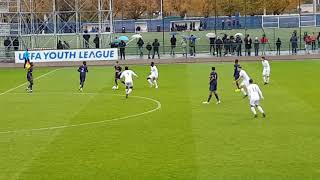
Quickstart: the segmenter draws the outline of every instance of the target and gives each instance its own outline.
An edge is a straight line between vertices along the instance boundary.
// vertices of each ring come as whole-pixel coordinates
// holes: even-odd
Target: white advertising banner
[[[29,51],[29,58],[31,62],[66,62],[87,61],[104,61],[117,60],[118,58],[118,52],[117,48],[113,48],[111,49],[89,49],[67,50],[47,50],[33,51]],[[25,53],[25,51],[16,51],[15,54],[15,63],[24,63]]]

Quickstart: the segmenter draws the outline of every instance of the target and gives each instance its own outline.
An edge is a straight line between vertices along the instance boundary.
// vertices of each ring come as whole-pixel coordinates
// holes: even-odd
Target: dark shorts
[[[217,84],[215,83],[211,84],[210,85],[209,90],[212,91],[217,91]]]
[[[234,79],[237,80],[239,79],[240,75],[234,75]]]
[[[122,72],[115,72],[115,79],[120,79],[121,73]]]
[[[32,76],[28,75],[27,76],[27,81],[32,82],[30,81],[34,81],[33,80]]]
[[[86,78],[86,76],[84,75],[80,75],[80,82],[84,82]]]

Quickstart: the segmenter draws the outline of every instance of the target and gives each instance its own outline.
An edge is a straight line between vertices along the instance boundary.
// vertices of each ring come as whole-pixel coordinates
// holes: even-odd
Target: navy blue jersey
[[[27,79],[28,81],[32,81],[33,77],[33,67],[30,67],[27,72]]]
[[[239,77],[239,73],[240,73],[238,70],[238,69],[240,66],[240,64],[234,64],[234,77]]]
[[[79,67],[78,72],[80,72],[80,74],[85,75],[88,71],[88,69],[86,65],[83,65]]]
[[[117,65],[115,65],[114,68],[115,68],[115,72],[119,73],[119,72],[123,71],[122,70],[121,66]]]
[[[216,72],[212,71],[210,75],[210,84],[217,84],[218,76],[218,74]]]

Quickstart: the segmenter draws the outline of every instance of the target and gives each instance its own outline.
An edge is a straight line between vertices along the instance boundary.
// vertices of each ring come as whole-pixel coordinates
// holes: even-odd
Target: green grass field
[[[113,81],[113,69],[109,67],[90,67],[84,93],[78,94],[78,74],[75,68],[64,68],[52,72],[52,68],[35,68],[35,78],[47,73],[53,72],[35,80],[34,94],[26,94],[24,85],[16,89],[12,89],[25,82],[25,72],[21,69],[0,69],[0,115],[0,180],[23,179],[35,180],[40,179],[84,179],[140,180],[145,179],[163,180],[167,179],[178,180],[215,180],[219,179],[234,180],[281,180],[285,179],[294,180],[320,179],[320,143],[319,122],[320,118],[319,87],[316,79],[320,68],[320,61],[298,61],[294,62],[271,62],[271,85],[262,86],[262,68],[260,62],[240,63],[261,86],[265,99],[262,104],[267,114],[267,118],[254,119],[250,111],[247,99],[242,99],[241,93],[235,93],[232,76],[234,66],[230,63],[162,65],[157,66],[160,72],[159,89],[150,89],[146,81],[149,70],[149,66],[132,66],[139,76],[136,80],[133,96],[125,100],[123,87],[118,91],[112,91]],[[202,101],[206,100],[208,93],[208,76],[212,65],[215,65],[219,74],[219,92],[223,104],[203,105]]]

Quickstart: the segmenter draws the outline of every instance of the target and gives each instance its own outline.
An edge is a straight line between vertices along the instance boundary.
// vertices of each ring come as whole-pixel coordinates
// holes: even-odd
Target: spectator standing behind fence
[[[249,34],[247,34],[245,40],[244,38],[245,46],[245,55],[247,56],[251,56],[252,42],[252,40]]]
[[[89,45],[90,35],[89,35],[87,30],[84,31],[85,34],[83,35],[84,43],[84,48],[89,48]]]
[[[64,49],[70,49],[70,46],[68,42],[64,41],[63,48]]]
[[[120,60],[125,60],[125,51],[126,45],[125,41],[121,40],[119,44],[120,54]]]
[[[196,55],[196,37],[193,35],[190,36],[190,40],[191,44],[190,42],[190,48],[192,51],[192,55],[190,55],[195,57]]]
[[[255,56],[259,56],[259,49],[260,43],[258,37],[255,37],[254,44]]]
[[[100,48],[100,39],[98,33],[93,41],[95,45],[95,48],[98,49]]]
[[[238,56],[242,56],[242,44],[243,42],[240,36],[237,36],[236,39],[237,49],[236,47],[237,55]]]
[[[176,41],[177,41],[176,37],[173,35],[170,40],[171,46],[171,50],[170,54],[171,56],[175,56]]]
[[[277,55],[281,55],[281,47],[282,43],[279,37],[276,42],[277,54]]]
[[[320,31],[317,36],[318,47],[317,47],[319,50],[320,46]]]
[[[222,50],[223,42],[221,38],[219,37],[218,37],[215,43],[216,45],[217,57],[222,57]]]
[[[194,42],[192,38],[189,38],[189,49],[191,58],[193,56],[195,56],[195,50],[194,52],[195,48],[195,40]]]
[[[262,48],[262,55],[266,55],[266,48],[269,40],[268,39],[264,33],[262,37],[260,40],[260,41]]]
[[[224,56],[228,56],[230,54],[231,48],[231,42],[229,37],[228,35],[224,41],[224,47],[225,49]]]
[[[154,59],[156,54],[157,54],[159,59],[160,59],[159,49],[160,45],[160,42],[159,44],[158,39],[155,39],[152,45],[153,49],[153,54],[152,59]]]
[[[148,59],[151,59],[151,56],[152,46],[149,41],[146,46],[146,48],[148,52]]]
[[[187,39],[186,38],[182,38],[181,43],[181,45],[183,56],[187,56]]]
[[[13,46],[15,51],[18,51],[19,49],[19,40],[17,36],[13,41]]]
[[[292,50],[292,55],[297,55],[298,41],[298,39],[295,33],[293,33],[291,38],[290,39],[291,46]]]
[[[234,55],[235,55],[236,50],[237,46],[236,41],[234,37],[235,36],[231,36],[230,38],[231,44],[231,54]]]
[[[9,37],[6,37],[8,38],[4,41],[5,53],[6,57],[9,57],[11,48],[11,41]]]
[[[216,56],[215,55],[215,44],[216,38],[211,37],[210,39],[209,37],[210,47],[210,55]]]
[[[143,56],[143,50],[144,42],[142,38],[139,38],[138,43],[137,41],[138,51],[141,59]]]
[[[313,35],[311,36],[312,50],[313,51],[317,50],[316,49],[316,40],[317,38],[314,32],[313,31]]]
[[[310,54],[311,46],[312,46],[311,43],[312,45],[312,40],[310,35],[306,35],[305,40],[305,42],[306,46],[305,44],[306,50],[306,54]]]
[[[61,40],[59,40],[57,44],[57,49],[59,50],[63,49],[63,45]]]

